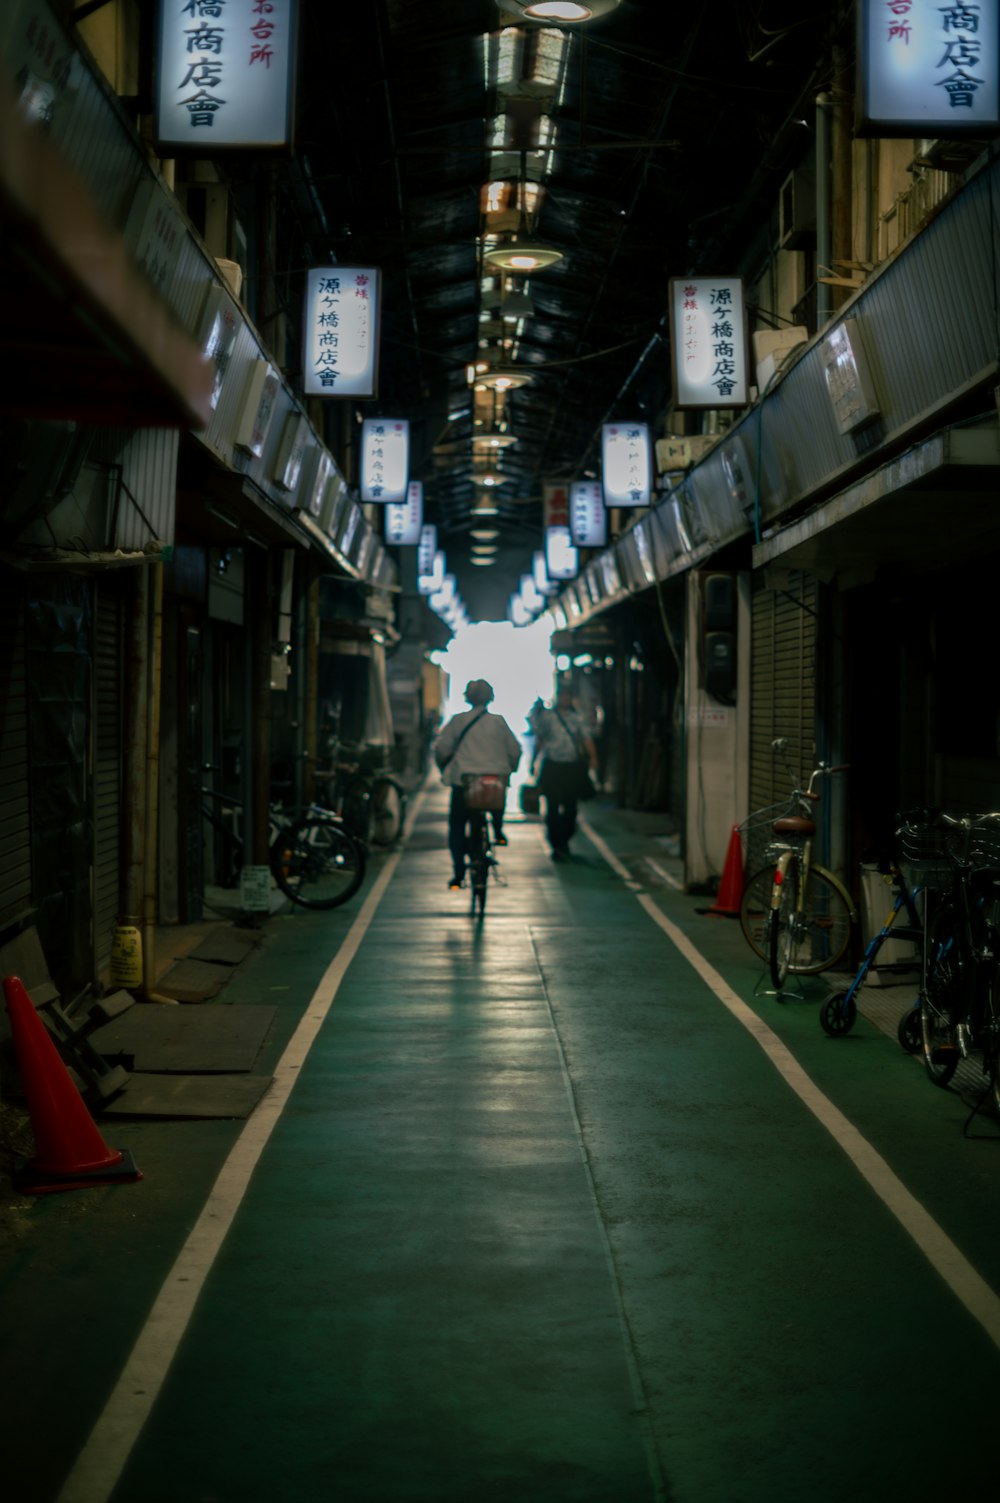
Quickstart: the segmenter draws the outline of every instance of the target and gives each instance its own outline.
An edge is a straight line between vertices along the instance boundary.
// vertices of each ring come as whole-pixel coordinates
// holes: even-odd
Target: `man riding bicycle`
[[[454,874],[448,885],[451,890],[461,887],[465,875],[468,813],[464,799],[463,778],[471,774],[490,774],[507,778],[518,767],[522,746],[501,715],[489,712],[488,706],[495,695],[491,685],[480,678],[467,684],[464,696],[471,709],[458,713],[444,726],[435,745],[434,756],[444,783],[452,789],[449,816],[449,844]],[[492,812],[495,844],[504,846],[507,842],[502,832],[502,810]]]

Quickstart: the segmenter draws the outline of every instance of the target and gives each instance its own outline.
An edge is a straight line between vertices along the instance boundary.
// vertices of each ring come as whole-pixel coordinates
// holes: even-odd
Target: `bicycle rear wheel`
[[[758,870],[746,883],[740,904],[739,917],[743,934],[754,953],[765,963],[769,958],[769,934],[770,904],[774,875],[774,866]]]
[[[271,868],[279,888],[296,904],[310,909],[331,909],[349,900],[361,885],[365,872],[365,853],[363,845],[355,839],[337,822],[312,816],[279,833],[271,851]]]
[[[771,979],[776,991],[781,991],[793,966],[793,961],[797,946],[797,929],[798,917],[796,913],[799,871],[797,860],[793,855],[784,867],[779,862],[780,886],[777,907],[772,910],[770,934],[769,965]]]
[[[478,814],[471,822],[469,871],[470,879],[470,913],[473,918],[477,917],[482,918],[485,913],[490,860],[489,855],[489,840],[485,818],[482,814]]]
[[[401,836],[405,813],[405,796],[397,781],[386,776],[381,776],[374,779],[371,790],[371,838],[373,843],[381,847],[388,847],[395,843]]]
[[[344,791],[341,809],[341,815],[348,834],[367,845],[372,838],[373,819],[373,797],[371,784],[365,777],[357,777],[348,783]]]

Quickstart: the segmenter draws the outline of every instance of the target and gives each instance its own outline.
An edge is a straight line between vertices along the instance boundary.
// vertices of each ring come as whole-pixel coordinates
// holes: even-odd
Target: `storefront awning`
[[[753,547],[753,568],[777,567],[808,572],[846,588],[869,581],[878,568],[889,565],[916,573],[930,572],[1000,548],[1000,432],[995,421],[941,431]]]
[[[87,188],[39,126],[23,118],[7,81],[0,79],[0,356],[6,371],[0,413],[9,418],[64,420],[134,427],[203,427],[210,417],[211,373],[201,353],[133,262],[120,235],[102,217]]]

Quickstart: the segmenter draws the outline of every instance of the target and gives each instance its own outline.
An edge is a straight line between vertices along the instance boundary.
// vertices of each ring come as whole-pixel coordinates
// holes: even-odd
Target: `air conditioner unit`
[[[783,249],[801,249],[813,245],[815,238],[816,222],[815,179],[813,170],[805,168],[798,168],[788,174],[781,186],[779,197],[779,247]]]

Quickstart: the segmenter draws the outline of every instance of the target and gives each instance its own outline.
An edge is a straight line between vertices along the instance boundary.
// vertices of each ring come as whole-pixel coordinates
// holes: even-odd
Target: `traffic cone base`
[[[19,977],[4,977],[3,987],[15,1050],[35,1143],[35,1155],[18,1167],[16,1187],[32,1194],[142,1178],[126,1151],[108,1148]]]
[[[710,914],[725,916],[738,916],[744,888],[744,879],[741,838],[738,826],[733,825],[719,889],[713,906],[704,911]]]
[[[46,1174],[37,1167],[35,1160],[16,1159],[12,1180],[15,1189],[25,1194],[40,1194],[124,1181],[137,1181],[143,1178],[129,1150],[125,1149],[114,1153],[112,1162],[102,1168],[96,1168],[92,1171],[84,1169],[74,1169],[71,1177],[64,1173]]]

